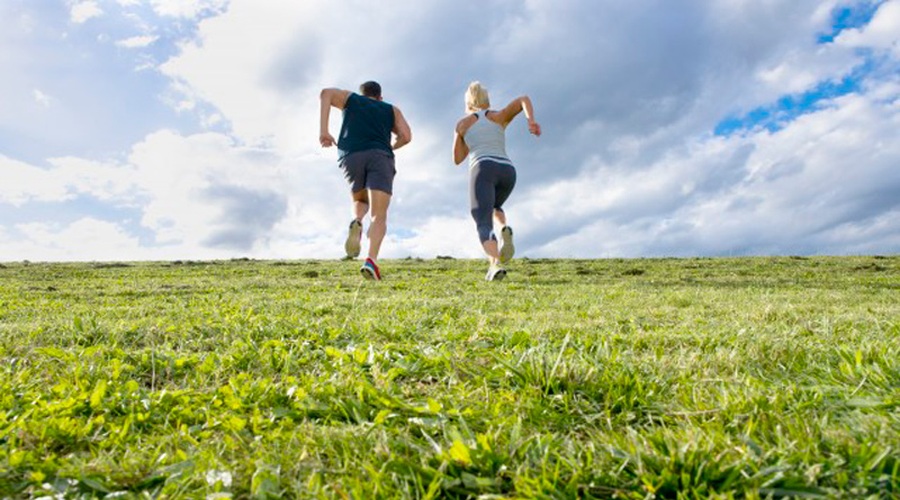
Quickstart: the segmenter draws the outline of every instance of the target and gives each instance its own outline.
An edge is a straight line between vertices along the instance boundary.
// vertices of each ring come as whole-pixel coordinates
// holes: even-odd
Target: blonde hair
[[[490,106],[490,102],[488,92],[486,88],[482,86],[480,82],[474,80],[468,87],[465,97],[466,110],[472,112],[484,109],[488,109]]]

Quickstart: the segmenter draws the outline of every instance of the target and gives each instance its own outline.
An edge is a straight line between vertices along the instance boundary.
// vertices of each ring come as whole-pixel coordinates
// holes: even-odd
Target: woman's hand
[[[534,135],[539,137],[541,134],[541,128],[539,124],[535,121],[533,120],[528,120],[528,129],[530,133]]]

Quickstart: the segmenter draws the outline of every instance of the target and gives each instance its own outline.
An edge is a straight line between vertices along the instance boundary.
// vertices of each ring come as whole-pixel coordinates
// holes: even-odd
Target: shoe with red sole
[[[367,258],[364,264],[360,269],[361,274],[367,279],[376,281],[380,281],[381,279],[380,271],[377,265],[371,258]]]

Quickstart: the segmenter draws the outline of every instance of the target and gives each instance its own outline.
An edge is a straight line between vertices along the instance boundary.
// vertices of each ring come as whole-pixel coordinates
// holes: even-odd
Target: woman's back
[[[465,133],[464,140],[469,149],[469,160],[470,166],[482,159],[489,159],[507,164],[511,163],[505,149],[505,128],[487,117],[488,111],[475,113],[476,120]]]

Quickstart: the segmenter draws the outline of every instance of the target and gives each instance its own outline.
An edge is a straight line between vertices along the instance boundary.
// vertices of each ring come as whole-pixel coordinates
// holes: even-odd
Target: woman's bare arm
[[[529,132],[540,137],[541,131],[540,125],[535,121],[534,116],[533,104],[527,95],[523,95],[512,100],[506,107],[499,111],[494,116],[496,121],[505,127],[520,113],[524,111],[528,124]]]
[[[454,163],[458,165],[469,155],[469,149],[464,139],[464,135],[471,126],[477,119],[473,114],[460,120],[457,124],[455,131],[453,150],[453,155]]]

